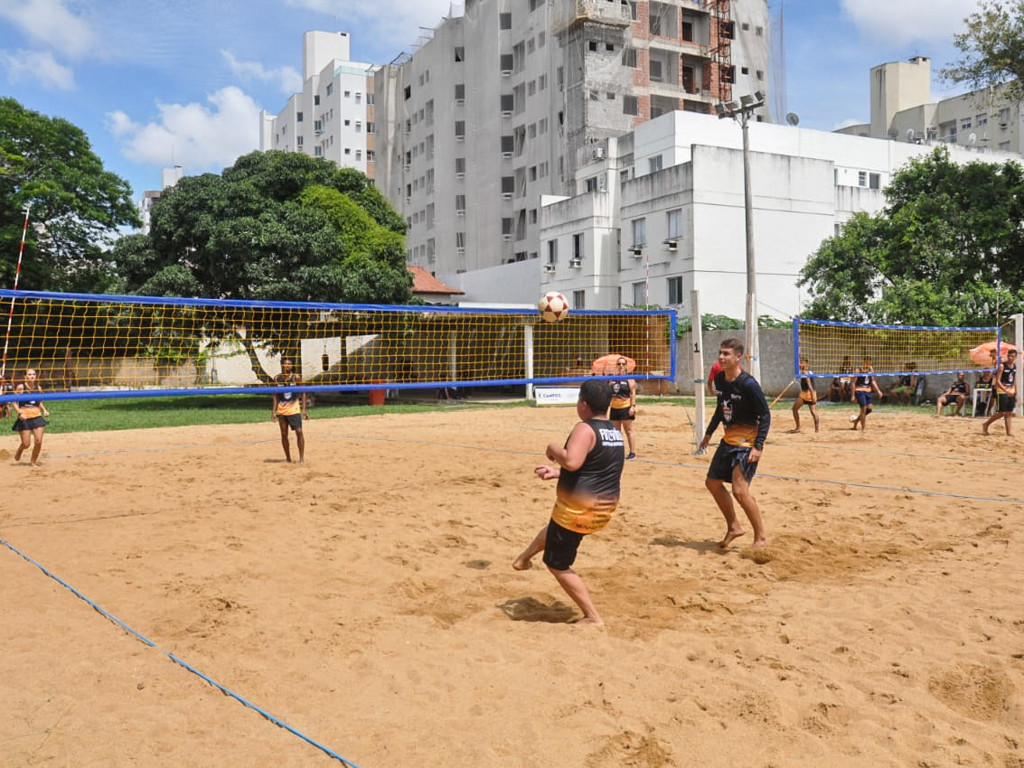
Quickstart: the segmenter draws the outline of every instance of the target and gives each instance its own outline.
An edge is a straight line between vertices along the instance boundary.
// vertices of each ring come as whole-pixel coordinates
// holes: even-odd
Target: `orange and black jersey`
[[[770,428],[770,409],[760,386],[754,378],[743,371],[732,381],[727,381],[724,370],[715,376],[714,385],[717,397],[717,407],[705,434],[709,439],[719,424],[725,423],[725,441],[730,444],[762,449]]]

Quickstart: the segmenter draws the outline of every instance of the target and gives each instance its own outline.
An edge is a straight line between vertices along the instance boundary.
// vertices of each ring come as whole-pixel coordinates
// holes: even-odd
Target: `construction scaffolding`
[[[732,100],[732,86],[734,75],[732,68],[731,46],[732,32],[731,0],[706,0],[711,19],[710,32],[710,47],[713,66],[705,76],[705,87],[714,94],[717,89],[717,100],[725,102]]]

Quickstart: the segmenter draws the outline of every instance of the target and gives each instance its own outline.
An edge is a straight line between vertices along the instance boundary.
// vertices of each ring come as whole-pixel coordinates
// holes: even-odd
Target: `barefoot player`
[[[754,378],[738,368],[745,348],[738,339],[726,339],[721,344],[717,358],[723,370],[716,375],[714,382],[717,398],[717,407],[699,447],[706,448],[719,423],[725,424],[724,436],[715,453],[709,468],[705,484],[726,520],[728,530],[718,546],[725,548],[734,540],[746,534],[736,514],[733,499],[742,507],[753,529],[755,548],[765,547],[768,542],[758,503],[750,491],[750,485],[756,470],[770,426],[770,410],[760,386]],[[731,483],[732,496],[723,485]]]
[[[558,466],[538,465],[534,471],[543,480],[557,479],[556,499],[549,523],[542,528],[527,547],[513,562],[514,570],[530,569],[532,557],[544,551],[543,561],[563,589],[585,615],[576,625],[603,625],[582,579],[572,568],[583,536],[603,529],[611,518],[618,504],[620,493],[620,480],[624,464],[624,435],[606,418],[612,396],[610,385],[600,380],[589,380],[582,383],[576,407],[580,422],[576,424],[564,445],[554,441],[547,446],[546,457]]]

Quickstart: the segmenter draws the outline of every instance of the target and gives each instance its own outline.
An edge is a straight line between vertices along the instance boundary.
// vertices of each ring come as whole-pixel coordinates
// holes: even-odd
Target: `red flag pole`
[[[0,364],[0,396],[5,392],[5,378],[10,336],[12,327],[15,302],[15,297],[11,296],[3,354]],[[20,244],[13,286],[14,291],[18,290],[18,285],[29,219],[31,203],[27,203],[24,207],[25,216],[22,236]]]

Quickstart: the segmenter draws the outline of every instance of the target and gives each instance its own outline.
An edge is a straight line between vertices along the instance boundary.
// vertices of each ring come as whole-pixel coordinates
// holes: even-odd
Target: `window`
[[[573,258],[578,260],[583,258],[584,253],[584,233],[578,233],[573,235]]]
[[[318,106],[320,103],[320,97],[317,93],[317,95],[314,95],[314,106]]]
[[[304,117],[302,112],[297,112],[296,119],[297,122],[303,122],[303,117]]]
[[[668,305],[680,305],[683,303],[682,296],[682,276],[676,276],[667,278],[668,300]]]
[[[354,97],[355,103],[360,105],[362,96],[361,92],[355,92]]]
[[[558,249],[558,241],[553,239],[547,242],[547,250],[548,254],[547,263],[553,265],[557,263]]]
[[[464,176],[466,168],[466,157],[455,157],[455,171],[458,177]]]
[[[546,40],[546,33],[542,31],[538,35],[537,40],[537,44],[538,48],[544,47]]]
[[[465,248],[465,232],[459,231],[456,234],[456,247],[461,250]]]
[[[326,95],[328,96],[332,95],[333,91],[333,83],[329,83],[326,87]]]
[[[998,119],[1000,126],[1004,127],[1009,124],[1010,116],[1010,107],[1005,107],[1000,110]]]
[[[405,101],[411,98],[411,86],[405,86],[403,93]]]
[[[499,28],[502,30],[510,30],[512,27],[512,13],[499,13]]]
[[[465,194],[460,194],[455,196],[455,207],[456,211],[461,213],[465,211],[466,207],[466,198]]]
[[[299,135],[296,140],[297,144],[297,147],[302,147],[303,145],[303,136]]]
[[[656,59],[652,59],[649,64],[650,80],[653,82],[662,82],[663,78],[663,63]]]
[[[631,223],[632,233],[632,245],[635,247],[641,247],[646,245],[646,218],[633,219]]]
[[[635,306],[646,306],[647,303],[646,299],[647,293],[645,282],[636,282],[632,284],[632,304]]]
[[[366,93],[366,105],[371,106],[375,104],[375,95],[372,93]]]
[[[639,102],[637,96],[628,95],[624,95],[623,100],[623,114],[634,116],[639,116]]]
[[[597,191],[598,187],[598,181],[596,176],[585,179],[585,191],[588,193],[592,193]]]
[[[588,47],[589,51],[594,52],[598,51],[598,44],[596,40],[592,40],[588,42]]]
[[[376,133],[375,126],[375,122],[367,122],[366,127],[366,132],[370,134]]]
[[[465,136],[465,121],[455,121],[455,135],[457,140],[463,140]]]
[[[682,209],[675,209],[666,212],[666,233],[668,239],[677,239],[681,237],[682,229]]]
[[[961,118],[960,125],[960,130],[969,130],[972,126],[972,120],[969,116],[965,118]]]
[[[867,172],[863,171],[858,171],[858,186],[863,187],[867,187]]]
[[[869,189],[880,189],[880,173],[869,173]]]
[[[355,152],[355,158],[358,162],[362,160],[362,151],[358,149]]]
[[[456,46],[454,49],[454,61],[457,63],[463,63],[465,56],[465,51],[464,47],[460,46]]]
[[[504,194],[512,194],[515,190],[515,185],[514,176],[503,176],[501,179],[501,192]]]
[[[976,126],[980,127],[988,124],[988,114],[978,114],[976,117]]]
[[[573,309],[585,309],[585,290],[574,290],[572,295],[573,301]]]
[[[454,85],[454,93],[457,104],[464,102],[465,96],[465,83],[460,83]]]
[[[375,162],[375,150],[366,150],[366,156],[367,162]]]
[[[654,157],[648,158],[649,168],[649,173],[654,173],[662,170],[663,166],[663,160],[661,154]]]

